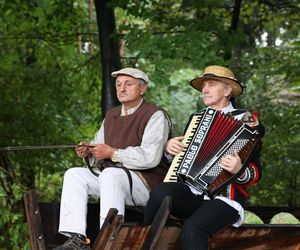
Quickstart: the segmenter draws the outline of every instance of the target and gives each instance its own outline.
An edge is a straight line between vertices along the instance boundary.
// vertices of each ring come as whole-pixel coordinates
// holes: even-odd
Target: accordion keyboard
[[[188,146],[192,139],[195,131],[197,128],[204,112],[200,112],[202,113],[195,113],[193,116],[189,126],[184,136],[184,140],[181,142],[183,143],[185,148]],[[176,155],[173,160],[171,165],[164,179],[164,182],[176,182],[177,180],[177,172],[181,161],[184,155],[185,151],[184,149],[183,151]]]

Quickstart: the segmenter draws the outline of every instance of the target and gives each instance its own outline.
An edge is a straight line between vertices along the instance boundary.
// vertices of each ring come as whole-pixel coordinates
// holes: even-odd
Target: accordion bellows
[[[212,198],[220,192],[225,187],[232,182],[237,175],[243,171],[259,139],[259,135],[258,131],[250,127],[244,123],[235,119],[231,116],[209,108],[194,114],[185,134],[185,139],[182,141],[185,146],[185,150],[175,156],[163,182],[179,181],[183,182],[201,192],[205,193]],[[236,176],[222,169],[219,165],[225,155],[232,155],[236,149],[243,163],[243,168]]]

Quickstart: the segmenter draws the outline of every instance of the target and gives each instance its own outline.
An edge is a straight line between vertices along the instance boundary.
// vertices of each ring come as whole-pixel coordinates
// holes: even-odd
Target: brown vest
[[[124,149],[129,146],[133,146],[133,147],[141,145],[142,139],[144,132],[146,126],[151,117],[159,108],[154,105],[147,102],[143,101],[137,111],[132,114],[124,116],[121,116],[121,106],[115,107],[108,111],[105,117],[104,128],[105,143],[115,148],[120,149]],[[146,182],[152,190],[158,183],[162,182],[168,170],[169,166],[165,161],[161,160],[160,164],[154,168],[140,171],[134,170],[137,172],[141,173]]]

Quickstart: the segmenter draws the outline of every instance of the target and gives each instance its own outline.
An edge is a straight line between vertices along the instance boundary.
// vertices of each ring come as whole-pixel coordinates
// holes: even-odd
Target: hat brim
[[[235,97],[239,96],[241,95],[243,91],[243,87],[239,81],[238,80],[225,77],[216,76],[212,75],[207,75],[209,76],[204,76],[196,78],[190,81],[190,85],[199,91],[202,92],[202,87],[204,79],[205,80],[213,79],[214,80],[219,80],[228,84],[231,85],[232,89],[232,96]]]

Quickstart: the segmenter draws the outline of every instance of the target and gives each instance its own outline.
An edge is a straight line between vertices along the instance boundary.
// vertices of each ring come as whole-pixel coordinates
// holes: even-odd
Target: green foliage
[[[299,87],[299,76],[289,72],[298,70],[297,63],[299,59],[298,55],[291,56],[291,51],[295,50],[295,42],[292,42],[285,46],[269,46],[258,49],[256,54],[251,54],[241,57],[242,64],[245,61],[251,62],[251,67],[248,67],[248,72],[244,73],[244,77],[248,79],[245,93],[242,100],[242,105],[246,107],[249,106],[253,111],[258,111],[267,133],[263,139],[262,159],[263,171],[263,177],[260,183],[250,190],[251,195],[250,202],[254,204],[265,205],[299,206],[300,202],[299,189],[300,180],[299,173],[300,160],[298,151],[300,140],[299,134],[300,122],[299,118],[300,110],[300,104],[298,100],[289,96],[296,92]],[[260,67],[260,65],[268,65],[268,67]]]
[[[299,174],[299,168],[300,162],[299,151],[300,141],[299,132],[300,126],[299,119],[300,105],[283,105],[279,106],[273,105],[270,108],[268,113],[264,114],[264,121],[267,126],[267,133],[264,139],[262,158],[264,169],[263,181],[260,182],[253,190],[260,198],[260,204],[270,205],[284,205],[295,206],[299,205],[300,200],[299,193],[299,185],[300,181]]]
[[[0,107],[0,146],[74,144],[92,137],[102,121],[96,120],[100,115],[100,81],[98,53],[85,53],[83,48],[78,49],[78,39],[82,38],[83,42],[90,40],[90,35],[85,35],[88,14],[84,1],[79,2],[69,1],[0,1],[0,69]],[[1,228],[0,249],[3,245],[7,249],[29,249],[26,227],[22,202],[22,195],[30,188],[36,188],[40,195],[40,201],[59,201],[63,173],[69,166],[82,166],[82,161],[75,156],[74,150],[49,150],[45,151],[1,153],[0,157],[1,197]]]
[[[23,205],[21,200],[24,193],[23,188],[16,183],[11,185],[12,192],[14,196],[14,200],[10,197],[5,197],[3,190],[0,186],[0,193],[1,197],[0,202],[1,211],[0,230],[0,249],[30,249],[29,241],[27,240],[28,236],[28,231],[27,224],[24,223],[25,220],[23,211],[22,213]]]
[[[190,114],[202,108],[201,94],[189,86],[190,80],[200,75],[206,65],[216,64],[229,66],[247,87],[242,98],[236,100],[240,106],[259,113],[267,132],[263,140],[262,160],[264,171],[262,181],[250,190],[250,204],[255,205],[279,205],[300,206],[299,177],[299,97],[294,94],[300,92],[299,52],[300,37],[299,32],[299,5],[292,0],[280,1],[242,1],[238,23],[233,26],[232,15],[235,1],[199,0],[157,0],[149,1],[113,0],[109,5],[115,8],[118,33],[115,35],[125,42],[125,50],[122,61],[123,66],[139,67],[147,72],[151,80],[147,99],[156,103],[168,111],[173,121],[173,136],[181,135]],[[99,63],[99,47],[94,45],[94,52],[88,53],[78,41],[95,43],[97,38],[95,19],[89,19],[87,1],[60,0],[46,1],[4,1],[0,2],[0,146],[73,144],[91,138],[101,123],[100,103],[101,77]],[[63,174],[68,167],[82,165],[82,161],[76,157],[73,150],[50,150],[46,151],[0,153],[0,193],[1,201],[0,238],[0,249],[28,249],[27,230],[23,213],[22,194],[30,188],[36,188],[42,201],[59,201]]]
[[[201,74],[199,70],[186,69],[182,69],[178,71],[174,71],[170,78],[165,79],[160,75],[154,75],[150,84],[150,90],[147,96],[151,101],[155,103],[159,103],[169,114],[172,119],[172,132],[173,136],[183,135],[184,127],[189,115],[196,111],[200,104],[199,99],[200,93],[191,88],[189,84],[191,77],[195,77]],[[166,83],[162,84],[163,80]],[[165,94],[168,93],[168,96]]]
[[[289,213],[284,212],[280,212],[272,217],[270,221],[270,224],[300,224],[300,221],[293,215]]]
[[[254,213],[250,211],[246,210],[245,209],[244,215],[244,219],[243,224],[264,224],[264,223],[261,218]]]

